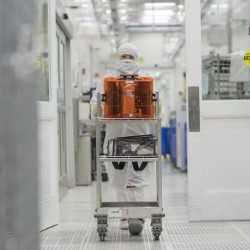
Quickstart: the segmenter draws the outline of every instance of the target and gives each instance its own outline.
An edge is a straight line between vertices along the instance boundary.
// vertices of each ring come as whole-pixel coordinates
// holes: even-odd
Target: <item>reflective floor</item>
[[[239,249],[250,250],[250,221],[228,222],[188,222],[187,192],[187,174],[181,172],[164,161],[163,168],[163,203],[166,216],[163,220],[163,232],[158,242],[153,240],[151,232],[150,221],[146,221],[143,233],[139,236],[130,236],[128,231],[120,231],[118,220],[109,220],[108,234],[104,242],[100,242],[99,237],[96,231],[96,219],[93,218],[95,202],[95,182],[92,186],[86,187],[80,187],[70,190],[60,205],[60,224],[41,233],[41,249],[45,250],[54,249],[58,249],[62,250],[67,249],[105,249],[109,250],[126,249],[134,249],[138,250],[147,249],[178,249],[182,250],[189,249],[216,249],[235,250]]]

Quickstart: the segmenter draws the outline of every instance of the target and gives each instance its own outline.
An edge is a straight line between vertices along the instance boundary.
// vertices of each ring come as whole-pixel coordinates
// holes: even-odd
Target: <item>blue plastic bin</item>
[[[172,126],[170,129],[171,133],[170,138],[170,158],[173,163],[176,163],[176,150],[177,152],[176,147],[176,126]]]
[[[184,140],[185,150],[184,148],[185,157],[184,155],[185,164],[187,164],[187,123],[185,123],[184,128]]]
[[[168,130],[170,130],[166,127],[162,127],[161,129],[161,133],[162,149],[162,155],[167,155],[165,154],[169,153],[168,138]]]

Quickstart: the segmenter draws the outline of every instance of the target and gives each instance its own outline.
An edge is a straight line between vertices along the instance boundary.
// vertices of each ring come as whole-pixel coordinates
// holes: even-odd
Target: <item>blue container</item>
[[[162,155],[167,155],[165,154],[169,153],[168,138],[168,130],[170,130],[166,127],[162,127],[161,129],[161,133],[162,149]]]
[[[176,126],[173,126],[169,129],[171,130],[170,143],[170,158],[173,163],[176,163],[176,158],[177,160],[176,154],[176,150],[177,152],[176,147]]]
[[[185,157],[184,155],[185,164],[187,164],[187,123],[185,123],[184,128],[184,143],[185,147],[184,149]]]

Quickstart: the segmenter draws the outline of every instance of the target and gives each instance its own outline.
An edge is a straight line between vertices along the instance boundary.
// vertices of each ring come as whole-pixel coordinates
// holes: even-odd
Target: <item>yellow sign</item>
[[[144,63],[145,62],[145,58],[143,57],[139,57],[138,60],[139,63]]]
[[[249,50],[245,53],[244,57],[244,61],[247,66],[250,67],[250,50]]]

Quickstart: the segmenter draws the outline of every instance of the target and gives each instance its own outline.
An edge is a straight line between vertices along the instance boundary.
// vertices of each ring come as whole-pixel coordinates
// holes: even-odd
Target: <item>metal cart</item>
[[[159,240],[159,237],[162,231],[162,217],[166,216],[163,212],[162,201],[162,173],[161,150],[161,121],[159,115],[159,94],[157,91],[152,98],[155,103],[155,114],[153,119],[105,119],[100,116],[101,112],[100,110],[102,98],[102,95],[98,93],[97,98],[97,108],[96,133],[96,145],[100,145],[100,129],[103,124],[114,123],[134,123],[132,124],[144,123],[148,124],[151,123],[155,125],[156,129],[156,138],[157,142],[156,147],[157,156],[137,157],[129,157],[121,156],[123,157],[100,155],[100,146],[96,146],[97,181],[97,189],[96,212],[94,216],[97,220],[97,230],[101,241],[104,241],[108,230],[108,218],[151,218],[152,233],[155,240]],[[157,195],[156,201],[124,202],[103,202],[102,199],[101,172],[101,162],[116,161],[130,162],[134,161],[143,162],[156,162],[156,173]]]

